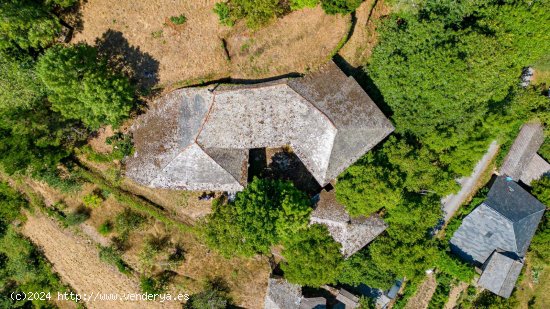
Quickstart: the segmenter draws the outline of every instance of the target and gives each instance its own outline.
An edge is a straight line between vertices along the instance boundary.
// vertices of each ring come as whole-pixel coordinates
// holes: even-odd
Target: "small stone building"
[[[516,181],[522,181],[525,185],[530,185],[531,181],[538,179],[547,173],[550,173],[550,164],[543,159],[537,152],[545,140],[542,123],[528,123],[523,125],[520,131],[504,161],[499,173],[509,176]]]
[[[542,217],[546,207],[509,177],[499,176],[492,185],[486,200],[469,214],[464,219],[459,229],[455,232],[450,241],[452,251],[464,260],[482,268],[483,272],[478,284],[496,294],[506,298],[510,296],[523,264],[523,260],[533,236]]]
[[[311,215],[310,220],[310,224],[322,224],[326,226],[329,232],[336,242],[341,243],[341,251],[346,259],[361,249],[373,240],[387,228],[387,224],[382,220],[378,214],[374,214],[368,217],[361,216],[357,218],[353,218],[348,214],[343,205],[337,202],[334,190],[328,192],[324,189],[319,195],[319,199],[314,210]]]

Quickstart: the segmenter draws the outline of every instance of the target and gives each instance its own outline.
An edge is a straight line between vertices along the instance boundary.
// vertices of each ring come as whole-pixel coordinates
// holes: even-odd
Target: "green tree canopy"
[[[340,245],[333,240],[325,226],[317,224],[313,224],[308,229],[296,234],[292,239],[288,239],[283,242],[284,248],[282,252],[284,260],[281,264],[281,268],[284,272],[285,278],[290,282],[302,285],[317,287],[326,284],[334,284],[339,276],[343,259],[340,249]]]
[[[30,57],[22,56],[17,58],[0,51],[0,150],[3,154],[0,158],[0,164],[7,173],[26,170],[29,166],[34,171],[55,167],[60,160],[68,155],[68,151],[74,143],[84,138],[77,128],[73,123],[62,120],[59,114],[50,110],[50,105],[46,98],[46,92],[40,80],[34,72],[34,62]]]
[[[121,121],[127,117],[133,104],[133,90],[127,78],[113,72],[108,68],[106,60],[99,57],[96,48],[82,43],[71,46],[55,46],[47,50],[45,54],[39,59],[36,70],[48,91],[48,98],[52,105],[52,109],[58,112],[66,118],[79,120],[92,129],[96,129],[105,124],[119,125]]]
[[[225,256],[236,254],[247,256],[251,256],[257,253],[269,253],[271,245],[277,243],[281,238],[285,238],[306,227],[311,209],[309,200],[305,194],[296,189],[292,183],[286,181],[255,178],[243,191],[238,193],[234,202],[224,205],[218,203],[214,205],[213,213],[207,218],[207,223],[205,227],[205,235],[207,243],[212,247],[216,248]]]

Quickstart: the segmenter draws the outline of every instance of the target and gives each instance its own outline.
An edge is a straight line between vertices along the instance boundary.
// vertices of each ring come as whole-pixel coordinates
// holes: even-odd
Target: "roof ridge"
[[[288,87],[308,104],[320,113],[322,117],[324,117],[328,122],[334,129],[336,133],[332,142],[330,150],[330,153],[328,157],[327,164],[325,168],[323,168],[323,185],[326,183],[327,173],[329,169],[330,165],[330,159],[332,155],[334,148],[334,143],[338,134],[339,130],[338,128],[329,116],[316,105],[307,98],[304,96],[288,83],[289,79],[285,79],[285,83]]]
[[[232,179],[233,179],[242,186],[242,185],[239,180],[238,180],[226,169],[209,154],[202,145],[201,146],[198,142],[194,143],[208,156],[211,160],[225,172],[230,175]],[[220,148],[223,149],[227,149],[225,148]]]

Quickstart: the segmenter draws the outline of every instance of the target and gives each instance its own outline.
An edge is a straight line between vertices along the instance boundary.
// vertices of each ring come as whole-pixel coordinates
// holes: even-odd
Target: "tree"
[[[52,109],[58,112],[67,119],[75,119],[79,120],[92,129],[96,129],[105,124],[119,125],[121,121],[127,117],[132,106],[133,90],[127,78],[110,70],[107,66],[106,60],[98,56],[97,50],[93,47],[81,43],[73,46],[55,46],[47,50],[45,54],[38,61],[36,70],[48,91],[48,98],[52,105]]]
[[[328,14],[334,15],[335,14],[348,14],[356,10],[361,4],[364,0],[321,0],[321,5],[324,11]]]
[[[63,120],[59,114],[50,110],[50,105],[46,98],[46,92],[40,80],[36,75],[34,69],[34,61],[29,57],[22,55],[16,57],[4,52],[0,52],[0,150],[3,154],[0,158],[0,164],[8,174],[29,169],[35,172],[47,169],[55,168],[59,161],[67,156],[72,146],[85,137],[80,131],[78,126],[71,122]]]
[[[46,47],[51,44],[58,34],[61,28],[61,25],[57,17],[49,12],[47,7],[42,4],[38,1],[28,0],[5,0],[0,7],[0,49],[4,49],[16,47],[26,50],[32,48],[37,49]]]
[[[549,207],[550,203],[550,177],[544,176],[537,180],[533,181],[531,185],[532,189],[531,193],[542,203]]]
[[[217,203],[213,205],[214,211],[207,219],[204,231],[205,239],[210,246],[218,249],[223,255],[228,256],[235,254],[247,256],[251,256],[257,253],[268,253],[272,245],[306,227],[310,211],[310,203],[306,195],[295,188],[293,184],[287,181],[263,179],[255,178],[243,191],[238,193],[234,202],[224,205]]]
[[[285,277],[289,282],[307,286],[318,287],[325,284],[334,284],[339,276],[343,258],[340,249],[340,245],[333,240],[325,226],[317,224],[313,224],[308,229],[296,234],[292,239],[286,239],[283,243],[284,248],[282,252],[284,260],[281,264],[281,269],[284,271]]]
[[[364,284],[370,287],[380,288],[382,290],[386,290],[394,283],[396,276],[393,272],[386,272],[382,271],[373,263],[372,259],[367,250],[361,250],[342,262],[341,271],[337,279],[339,283],[353,286],[357,286],[361,284]]]
[[[402,199],[402,190],[403,176],[396,167],[390,164],[382,151],[376,151],[374,152],[369,152],[354,164],[348,168],[340,175],[336,184],[336,196],[338,201],[346,206],[346,210],[353,216],[368,215],[382,208],[391,208],[400,203]]]

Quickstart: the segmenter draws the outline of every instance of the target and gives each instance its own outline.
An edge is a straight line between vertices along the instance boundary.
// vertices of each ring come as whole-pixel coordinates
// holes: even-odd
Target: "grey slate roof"
[[[550,174],[550,163],[546,162],[539,154],[535,154],[532,158],[529,164],[522,174],[520,179],[524,184],[530,185],[533,180],[538,180],[544,175]]]
[[[510,296],[523,266],[522,262],[516,259],[511,258],[499,252],[495,251],[491,256],[485,265],[484,270],[478,282],[478,285],[500,296],[507,298]]]
[[[361,249],[373,240],[387,228],[387,224],[382,220],[378,214],[374,214],[369,217],[352,218],[346,211],[343,205],[337,202],[334,191],[326,192],[328,191],[322,190],[315,209],[312,213],[310,219],[310,224],[322,224],[327,226],[329,232],[336,242],[341,243],[341,253],[347,258]]]
[[[290,283],[284,279],[280,278],[270,278],[268,281],[268,286],[264,306],[265,309],[297,309],[299,308],[302,296],[301,286]]]
[[[538,150],[544,141],[543,125],[539,123],[528,123],[523,125],[503,163],[500,170],[501,174],[508,175],[516,181],[518,181],[522,178],[522,174],[529,169],[532,160]]]
[[[344,289],[340,289],[336,299],[337,300],[345,306],[345,309],[356,308],[359,306],[359,298],[351,293]]]
[[[315,297],[311,298],[303,298],[301,301],[299,309],[324,309],[326,308],[327,300],[323,297]]]
[[[393,131],[393,126],[352,77],[347,76],[331,61],[320,71],[304,78],[288,79],[254,85],[222,86],[211,91],[205,88],[189,88],[177,90],[159,99],[154,107],[138,119],[132,128],[136,152],[126,163],[126,175],[140,183],[151,187],[198,190],[241,191],[246,184],[248,157],[248,150],[252,148],[275,147],[289,145],[318,183],[324,186],[346,168]]]
[[[486,200],[466,217],[451,239],[452,250],[467,261],[483,264],[495,250],[508,251],[520,257],[524,256],[544,212],[545,206],[516,183],[508,180],[502,176],[498,176],[490,190]]]

